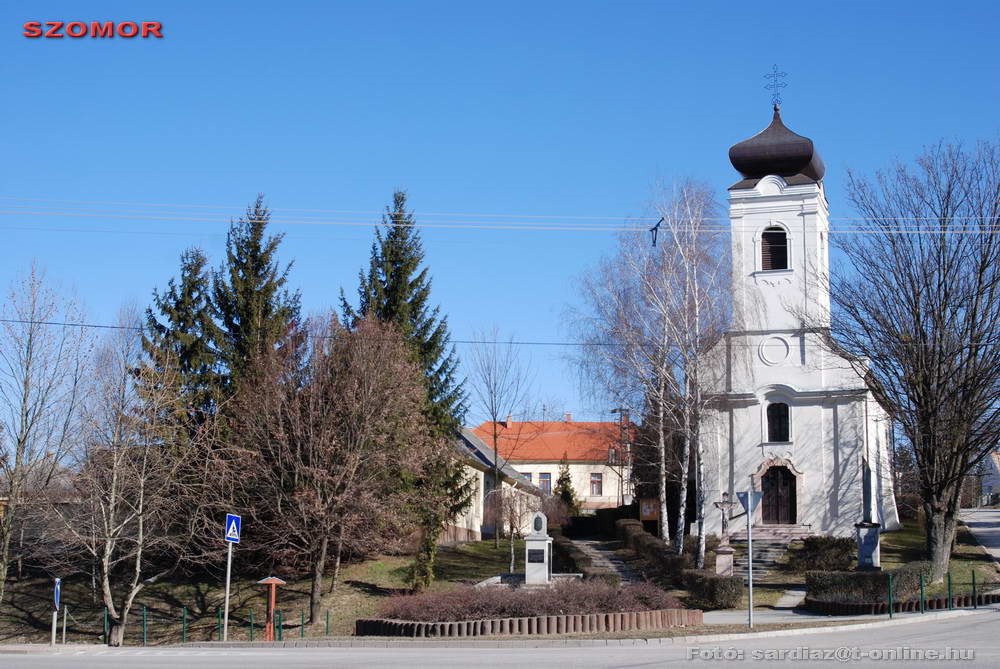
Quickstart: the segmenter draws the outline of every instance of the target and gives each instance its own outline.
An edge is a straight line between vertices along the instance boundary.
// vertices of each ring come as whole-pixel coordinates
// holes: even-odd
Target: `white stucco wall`
[[[625,494],[631,494],[631,489],[626,485],[630,478],[630,468],[611,467],[605,463],[573,463],[568,464],[574,490],[584,509],[600,508],[619,505],[621,485]],[[551,477],[551,486],[554,491],[557,484],[560,468],[560,461],[544,462],[522,462],[511,460],[510,465],[525,476],[530,475],[533,484],[539,486],[539,474],[548,473]],[[590,494],[591,488],[591,477],[594,473],[602,475],[602,494],[598,496]],[[619,474],[624,473],[624,484]]]

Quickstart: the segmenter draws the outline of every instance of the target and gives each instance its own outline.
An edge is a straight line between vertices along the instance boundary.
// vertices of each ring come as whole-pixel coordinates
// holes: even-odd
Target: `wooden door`
[[[762,523],[767,524],[794,524],[796,520],[796,501],[795,476],[785,467],[771,467],[762,478]]]

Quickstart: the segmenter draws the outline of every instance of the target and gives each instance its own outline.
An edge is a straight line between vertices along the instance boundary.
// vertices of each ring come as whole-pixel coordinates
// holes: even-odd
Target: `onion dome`
[[[770,175],[780,176],[791,185],[820,182],[825,172],[825,167],[812,141],[789,130],[782,122],[779,106],[775,105],[773,119],[770,125],[758,134],[731,147],[729,153],[731,164],[743,175],[743,180],[730,188],[752,188],[760,178]]]

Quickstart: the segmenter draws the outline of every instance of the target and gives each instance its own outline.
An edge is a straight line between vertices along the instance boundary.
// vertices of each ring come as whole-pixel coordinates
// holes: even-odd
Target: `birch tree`
[[[586,376],[614,401],[650,421],[650,431],[654,434],[660,511],[660,537],[668,539],[667,488],[673,437],[680,441],[677,466],[679,514],[672,538],[678,554],[683,551],[688,480],[693,477],[699,544],[696,563],[703,567],[705,538],[704,452],[700,431],[702,418],[711,401],[703,390],[712,386],[719,370],[709,362],[709,351],[726,328],[730,314],[728,237],[719,221],[712,194],[707,186],[687,181],[670,192],[662,191],[653,206],[659,218],[654,244],[646,232],[625,232],[620,236],[617,251],[583,280],[584,315],[579,322],[585,346],[581,361]]]
[[[0,517],[0,601],[2,601],[11,555],[10,548],[16,520],[29,496],[48,485],[64,459],[76,430],[87,351],[87,335],[78,325],[82,319],[80,310],[73,301],[61,297],[45,285],[44,274],[33,264],[28,273],[12,285],[0,310],[0,454],[0,493],[7,496],[6,508]]]

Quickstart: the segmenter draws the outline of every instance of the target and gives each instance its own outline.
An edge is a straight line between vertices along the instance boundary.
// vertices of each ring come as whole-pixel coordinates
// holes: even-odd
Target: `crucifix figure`
[[[722,543],[728,543],[728,538],[729,532],[728,528],[731,509],[736,506],[735,502],[730,501],[728,492],[723,492],[721,501],[714,502],[714,506],[722,512]]]
[[[771,81],[763,88],[772,91],[772,103],[776,108],[781,106],[781,90],[788,85],[780,80],[786,76],[786,72],[779,72],[776,63],[769,74],[763,76]]]

